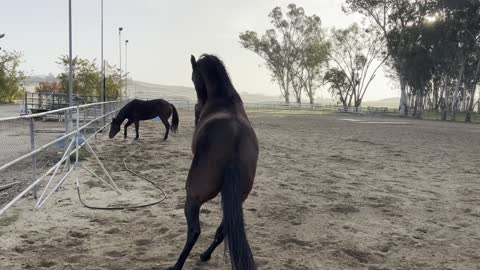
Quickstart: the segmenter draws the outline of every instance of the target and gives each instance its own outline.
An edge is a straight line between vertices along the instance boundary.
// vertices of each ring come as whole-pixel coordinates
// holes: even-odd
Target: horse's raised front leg
[[[127,137],[127,128],[134,122],[129,119],[125,125],[124,126],[124,139],[128,138]]]
[[[139,122],[138,120],[134,122],[135,126],[136,135],[135,140],[138,140],[139,136]]]
[[[176,263],[173,267],[168,268],[168,270],[181,270],[188,256],[199,237],[201,232],[199,216],[200,212],[200,204],[188,196],[185,206],[185,214],[187,221],[188,225],[187,240],[183,250]]]
[[[203,253],[200,256],[200,260],[206,262],[204,261],[208,261],[211,257],[212,254],[217,247],[222,243],[224,239],[224,236],[223,221],[218,228],[215,235],[214,240],[207,250]]]
[[[166,132],[163,140],[165,140],[163,141],[167,140],[169,133],[170,127],[170,123],[169,125],[168,119],[165,119],[161,118],[161,120],[164,125],[166,129]]]

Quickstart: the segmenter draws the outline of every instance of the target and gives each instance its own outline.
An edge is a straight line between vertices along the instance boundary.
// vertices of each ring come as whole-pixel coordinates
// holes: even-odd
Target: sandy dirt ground
[[[411,120],[369,118],[346,115],[295,115],[251,113],[250,117],[258,135],[261,150],[254,190],[244,205],[247,233],[259,269],[480,269],[480,126]],[[164,130],[160,122],[151,121],[141,124],[141,150],[127,161],[130,167],[162,186],[169,197],[159,205],[139,210],[103,211],[86,209],[79,204],[72,176],[42,211],[32,211],[34,200],[24,199],[0,218],[0,269],[164,269],[175,262],[186,239],[186,223],[183,213],[184,185],[191,159],[190,145],[193,128],[191,113],[180,112],[181,122],[179,133],[165,142],[161,142]],[[131,141],[133,128],[128,139],[99,137],[96,149],[124,193],[120,197],[82,169],[79,174],[83,198],[88,204],[100,206],[147,203],[155,200],[162,195],[149,184],[124,169],[122,159],[139,148]],[[203,206],[201,213],[202,234],[183,269],[230,269],[228,257],[221,245],[209,263],[202,263],[197,259],[210,243],[222,217],[218,198]],[[91,158],[81,164],[101,174],[100,169]]]
[[[12,117],[19,116],[21,111],[21,105],[19,104],[0,104],[0,118],[8,117]]]

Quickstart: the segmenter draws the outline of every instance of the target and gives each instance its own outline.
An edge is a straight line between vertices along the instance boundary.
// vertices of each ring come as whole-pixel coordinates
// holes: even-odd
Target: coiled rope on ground
[[[164,201],[167,197],[166,193],[161,187],[151,180],[135,171],[128,167],[127,159],[139,152],[143,147],[139,142],[135,141],[133,142],[139,147],[135,151],[123,158],[123,162],[125,169],[134,175],[149,183],[161,192],[162,198],[153,202],[145,204],[129,206],[128,205],[124,206],[105,207],[97,206],[92,206],[85,203],[81,196],[80,185],[77,185],[77,190],[78,198],[81,204],[85,207],[90,209],[99,210],[117,210],[134,209],[143,208],[151,206],[156,205]]]

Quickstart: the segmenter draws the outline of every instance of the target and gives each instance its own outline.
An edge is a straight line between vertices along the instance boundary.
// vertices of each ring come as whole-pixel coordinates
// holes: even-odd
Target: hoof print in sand
[[[126,251],[122,251],[112,250],[113,251],[108,251],[104,253],[105,256],[114,258],[118,258],[126,256],[127,252]]]

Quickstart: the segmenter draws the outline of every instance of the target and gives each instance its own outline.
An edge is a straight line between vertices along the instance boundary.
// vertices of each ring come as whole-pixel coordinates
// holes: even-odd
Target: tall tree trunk
[[[456,85],[454,94],[453,98],[452,107],[452,120],[455,121],[456,121],[456,113],[458,109],[459,105],[458,96],[460,89],[461,84],[463,77],[466,61],[467,60],[463,59],[458,73]]]
[[[355,101],[355,107],[357,108],[361,106],[362,99],[357,99],[359,100]]]
[[[352,97],[353,99],[353,94],[350,94],[349,96],[348,107],[351,107]]]
[[[284,89],[285,89],[284,91],[284,95],[285,103],[288,104],[290,103],[290,98],[289,98],[290,96],[288,82],[287,84]]]
[[[474,97],[476,92],[476,85],[472,85],[471,94],[468,104],[468,106],[466,111],[465,122],[471,122],[471,115],[473,111],[474,107],[473,104],[474,106],[475,101]]]
[[[415,117],[417,116],[418,106],[418,99],[419,101],[418,94],[418,89],[414,99],[414,103],[413,101],[411,104],[413,103],[414,105],[414,110],[412,116]]]
[[[411,92],[409,93],[408,94],[409,100],[409,104],[413,106],[414,106],[414,112],[416,112],[415,107],[416,106],[415,103],[416,105],[415,100],[415,94],[414,96],[412,92]],[[415,115],[415,113],[411,114],[414,115]]]
[[[401,89],[400,106],[400,115],[403,115],[408,116],[408,99],[406,89],[406,82],[403,76],[401,74],[400,76],[400,85]]]
[[[312,105],[314,104],[314,97],[310,92],[308,95],[311,106]]]
[[[440,88],[440,93],[438,95],[435,107],[435,109],[438,113],[440,110],[441,106],[445,105],[440,103],[444,102],[444,91],[445,87],[442,85],[443,86],[438,88]],[[442,114],[443,112],[443,107],[441,110]]]
[[[433,82],[433,99],[431,103],[431,108],[429,109],[433,110],[438,111],[438,107],[439,93],[438,82],[439,81],[435,80]]]
[[[425,103],[425,97],[426,99],[424,92],[425,94],[425,88],[423,84],[423,82],[420,87],[419,95],[419,99],[420,101],[418,105],[417,113],[417,117],[420,118],[423,116],[424,105]]]
[[[443,93],[444,95],[442,113],[442,120],[447,120],[448,113],[449,109],[449,103],[448,78],[448,74],[445,74],[444,78],[443,87]]]
[[[296,103],[298,104],[302,104],[301,103],[302,88],[301,84],[297,83],[293,81],[292,80],[293,95],[294,93]]]
[[[288,71],[286,74],[286,83],[284,83],[284,93],[285,103],[288,104],[290,103],[290,93],[289,91],[290,79]]]
[[[480,71],[480,58],[477,62],[476,71],[475,69],[474,78],[475,78],[473,82],[470,98],[470,100],[466,114],[465,121],[466,122],[471,122],[471,114],[473,111],[473,106],[474,108],[476,90],[478,82],[478,79]],[[479,100],[479,109],[478,113],[480,113],[480,97]]]

